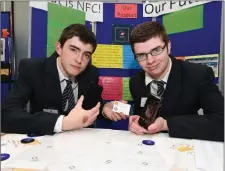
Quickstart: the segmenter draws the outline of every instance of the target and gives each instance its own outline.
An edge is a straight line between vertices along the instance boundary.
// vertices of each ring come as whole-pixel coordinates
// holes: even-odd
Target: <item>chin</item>
[[[72,76],[75,76],[80,74],[80,70],[72,70],[68,73]]]
[[[158,71],[160,70],[154,69],[156,70],[150,71],[148,71],[148,74],[153,77],[156,78],[162,73]]]

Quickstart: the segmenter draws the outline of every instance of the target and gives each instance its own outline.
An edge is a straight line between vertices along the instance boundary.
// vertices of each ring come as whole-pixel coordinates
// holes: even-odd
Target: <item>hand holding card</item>
[[[118,113],[123,113],[124,115],[128,115],[129,117],[130,109],[131,105],[129,104],[125,104],[121,102],[117,101],[114,101],[114,103],[112,111]]]

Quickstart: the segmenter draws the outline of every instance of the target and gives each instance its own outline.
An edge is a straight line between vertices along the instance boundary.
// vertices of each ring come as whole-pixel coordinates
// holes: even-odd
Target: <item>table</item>
[[[20,139],[27,137],[26,135],[16,134],[7,134],[1,137],[1,153],[10,153],[11,157],[7,160],[1,162],[1,170],[6,171],[58,171],[76,171],[91,170],[95,171],[116,170],[137,170],[172,171],[203,171],[199,168],[203,168],[207,171],[222,171],[223,161],[223,157],[220,153],[223,147],[223,143],[206,141],[192,140],[173,138],[169,137],[168,134],[161,133],[153,135],[147,135],[139,136],[127,131],[104,129],[97,129],[86,128],[78,130],[60,133],[52,136],[48,136],[37,137],[34,143],[26,145],[19,143]],[[142,140],[149,139],[154,141],[155,145],[149,146],[142,144]],[[25,170],[20,168],[27,168],[27,167],[31,169]]]

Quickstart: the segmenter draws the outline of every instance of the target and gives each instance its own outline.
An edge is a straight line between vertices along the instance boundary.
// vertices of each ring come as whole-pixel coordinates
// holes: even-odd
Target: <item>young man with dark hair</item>
[[[145,134],[143,133],[153,134],[162,131],[167,131],[171,137],[224,141],[224,98],[214,83],[214,74],[211,68],[204,65],[190,63],[176,59],[170,56],[171,50],[171,43],[163,26],[156,22],[145,22],[135,27],[132,31],[130,39],[131,46],[135,57],[142,69],[142,70],[130,78],[130,91],[135,102],[134,109],[134,115],[129,117],[129,130],[137,134]],[[158,116],[152,124],[145,129],[139,125],[139,119],[144,105],[144,101],[149,93],[158,95],[162,100]],[[201,107],[204,111],[204,115],[198,115],[198,111]]]
[[[95,82],[97,85],[99,76],[97,68],[90,64],[89,63],[91,57],[95,50],[97,45],[95,36],[86,26],[79,24],[72,24],[64,29],[56,45],[56,52],[52,54],[49,58],[38,58],[22,60],[20,61],[18,78],[7,98],[3,101],[1,110],[2,114],[2,132],[11,133],[28,133],[49,134],[91,126],[101,111],[103,106],[99,103],[90,110],[84,110],[82,107],[84,97],[83,96],[87,90],[90,82]],[[31,105],[31,112],[26,112],[25,107],[29,100]]]

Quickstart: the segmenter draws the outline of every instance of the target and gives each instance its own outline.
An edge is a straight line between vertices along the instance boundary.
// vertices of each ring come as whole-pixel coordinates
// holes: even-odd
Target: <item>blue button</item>
[[[35,139],[31,138],[25,138],[21,140],[21,143],[25,144],[29,143],[34,142]]]
[[[10,156],[10,155],[6,153],[2,153],[1,156],[1,161],[7,160]]]
[[[146,145],[154,145],[156,143],[154,141],[150,140],[143,140],[142,143]]]
[[[41,134],[31,133],[26,135],[29,137],[34,137],[43,136],[45,134]]]

